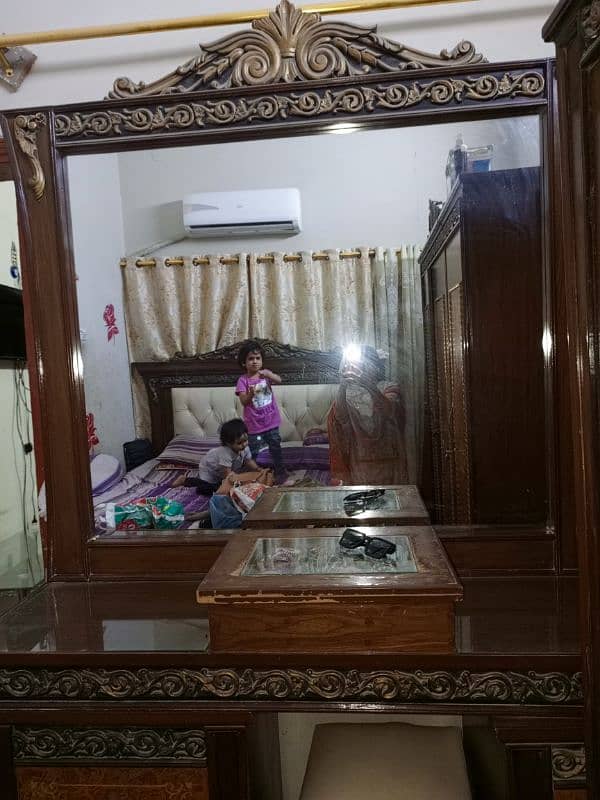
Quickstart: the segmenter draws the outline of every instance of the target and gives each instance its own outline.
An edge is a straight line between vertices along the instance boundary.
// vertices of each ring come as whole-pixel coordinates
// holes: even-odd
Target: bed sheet
[[[198,494],[194,487],[173,487],[172,483],[182,473],[177,470],[159,469],[160,463],[154,458],[124,475],[122,480],[107,492],[94,498],[95,529],[98,535],[109,532],[106,522],[106,503],[126,504],[145,497],[163,496],[181,502],[186,516],[208,510],[209,498]],[[292,486],[297,484],[306,485],[329,485],[330,475],[328,470],[305,469],[289,472],[285,485]],[[179,530],[198,527],[197,521],[189,520],[179,526]],[[191,470],[187,477],[197,477],[197,471]]]

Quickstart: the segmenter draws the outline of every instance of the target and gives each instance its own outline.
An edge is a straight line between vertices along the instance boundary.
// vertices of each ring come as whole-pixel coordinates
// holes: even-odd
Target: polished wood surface
[[[600,129],[598,122],[600,90],[600,22],[597,3],[590,4],[581,0],[562,0],[544,28],[544,39],[556,43],[560,134],[563,257],[560,264],[567,300],[565,308],[565,327],[568,340],[568,376],[569,382],[573,485],[572,502],[576,519],[578,561],[581,574],[580,593],[581,625],[586,707],[586,750],[588,769],[588,783],[592,797],[600,796],[600,629],[598,622],[600,603],[600,416],[600,309],[598,303],[600,287],[600,265],[598,261],[600,242],[600,207],[597,196],[600,167],[598,156]]]
[[[268,489],[244,519],[243,524],[244,529],[255,529],[259,530],[306,527],[323,527],[340,526],[353,527],[363,525],[429,525],[429,516],[416,487],[408,485],[387,486],[382,487],[357,485],[353,486],[296,488],[292,487],[275,487]],[[398,500],[399,509],[376,508],[350,516],[343,511],[343,498],[350,493],[375,488],[385,488],[386,492],[394,493]],[[325,491],[339,498],[339,510],[307,511],[279,511],[275,510],[282,497],[290,492],[311,495]]]
[[[233,653],[243,654],[262,653],[266,654],[297,653],[311,654],[318,651],[323,654],[380,653],[452,653],[454,649],[454,604],[437,597],[419,600],[412,598],[399,601],[344,602],[342,607],[313,601],[292,602],[267,608],[250,603],[244,607],[222,603],[207,607],[212,652],[224,654]]]
[[[430,394],[432,449],[438,480],[434,488],[433,521],[444,524],[545,524],[548,519],[546,393],[542,344],[544,299],[543,286],[544,271],[541,205],[541,169],[528,168],[461,175],[420,256],[424,282],[429,284],[430,303],[425,302],[426,335],[433,340],[425,345],[431,362],[427,368],[435,377],[428,385]]]
[[[462,596],[462,590],[432,527],[355,528],[360,532],[387,538],[405,536],[417,572],[358,574],[326,573],[244,575],[244,569],[256,548],[273,539],[282,549],[304,547],[315,552],[324,542],[337,544],[341,529],[332,528],[283,530],[240,533],[232,539],[197,590],[197,599],[208,615],[211,651],[221,653],[303,653],[452,652],[454,648],[454,605]]]
[[[120,767],[62,766],[58,767],[18,767],[16,771],[18,783],[18,800],[126,800],[169,800],[173,798],[180,800],[213,800],[209,792],[207,768],[147,767]],[[231,794],[232,798],[240,796]]]
[[[180,580],[172,582],[143,582],[51,583],[33,593],[23,602],[0,617],[0,665],[43,663],[168,663],[180,658],[186,663],[218,663],[206,648],[206,618],[196,600],[197,582]],[[386,657],[352,656],[353,664],[407,664],[459,666],[463,668],[501,668],[509,665],[530,668],[578,669],[580,663],[577,618],[577,579],[571,578],[540,577],[463,579],[463,601],[456,605],[456,655],[420,656],[415,660],[408,654],[393,657],[389,662]],[[324,660],[316,653],[298,660],[286,656],[287,663],[316,664]],[[140,624],[140,620],[161,621],[160,637]],[[228,661],[238,663],[247,659],[228,657]],[[253,660],[266,662],[256,655]]]

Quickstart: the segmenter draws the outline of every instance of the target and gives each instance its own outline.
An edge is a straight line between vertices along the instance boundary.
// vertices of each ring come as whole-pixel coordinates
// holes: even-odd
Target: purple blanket
[[[158,462],[153,460],[126,474],[122,480],[109,491],[102,495],[94,497],[95,528],[97,534],[109,533],[105,516],[106,504],[110,502],[122,505],[144,497],[162,496],[181,502],[186,516],[203,511],[208,510],[209,498],[198,494],[194,487],[172,487],[173,481],[181,475],[181,471],[158,469]],[[308,479],[324,485],[328,485],[330,474],[328,470],[309,469],[291,472],[285,485],[292,485],[298,480]],[[183,522],[179,529],[188,529],[194,522]],[[188,477],[197,477],[197,471],[191,470]]]

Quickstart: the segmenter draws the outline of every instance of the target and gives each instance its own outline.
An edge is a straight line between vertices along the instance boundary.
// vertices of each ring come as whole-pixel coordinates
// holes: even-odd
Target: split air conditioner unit
[[[301,232],[301,220],[300,191],[294,188],[284,189],[250,190],[204,193],[188,195],[183,200],[183,218],[185,230],[188,236],[200,238],[222,238],[278,235],[283,236],[290,236]]]

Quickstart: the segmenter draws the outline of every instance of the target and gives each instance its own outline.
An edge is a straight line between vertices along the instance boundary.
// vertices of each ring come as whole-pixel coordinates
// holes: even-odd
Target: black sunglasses
[[[347,516],[354,516],[367,510],[379,507],[381,498],[385,493],[385,489],[376,489],[356,492],[346,495],[343,500],[343,508]]]
[[[374,489],[352,492],[344,497],[343,500],[344,504],[349,503],[349,504],[362,503],[379,498],[385,494],[385,489]]]
[[[372,537],[354,529],[347,528],[340,539],[338,544],[347,549],[355,549],[359,547],[364,547],[364,551],[367,556],[377,559],[382,559],[396,551],[396,545],[390,541],[380,537]]]

